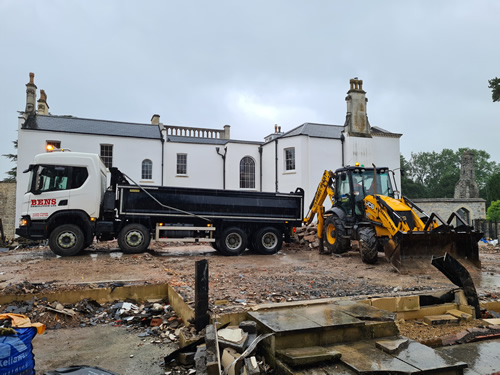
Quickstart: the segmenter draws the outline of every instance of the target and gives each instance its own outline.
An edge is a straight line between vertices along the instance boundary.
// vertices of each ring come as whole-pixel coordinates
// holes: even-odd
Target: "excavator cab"
[[[394,198],[395,194],[390,178],[388,168],[378,168],[378,169],[359,167],[348,167],[339,169],[335,172],[336,180],[335,186],[339,187],[335,190],[335,206],[340,208],[350,218],[355,218],[354,221],[363,219],[365,214],[365,198],[370,195],[378,194]]]

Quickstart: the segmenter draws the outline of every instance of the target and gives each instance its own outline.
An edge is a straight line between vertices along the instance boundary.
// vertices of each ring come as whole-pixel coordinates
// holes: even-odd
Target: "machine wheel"
[[[140,253],[145,251],[148,247],[150,243],[151,237],[148,229],[144,225],[135,223],[126,225],[119,233],[118,238],[118,244],[123,253],[129,254]]]
[[[247,236],[243,230],[237,227],[229,227],[223,231],[217,243],[218,250],[225,255],[232,256],[237,256],[243,253],[247,246]]]
[[[365,263],[372,264],[377,262],[378,258],[378,248],[379,248],[375,229],[371,227],[362,227],[359,232],[360,238],[360,250],[362,261]]]
[[[257,231],[254,242],[255,250],[264,255],[270,255],[274,254],[280,250],[282,246],[283,239],[283,235],[280,230],[273,227],[265,227]]]
[[[330,254],[332,253],[339,254],[347,252],[349,249],[349,240],[342,237],[346,234],[344,226],[341,220],[338,216],[334,214],[325,218],[323,232],[324,244],[326,248],[326,253]]]
[[[84,245],[84,236],[82,231],[77,225],[71,224],[66,224],[58,227],[54,229],[50,235],[49,240],[49,245],[52,251],[56,254],[62,256],[72,256],[77,254],[83,249]]]

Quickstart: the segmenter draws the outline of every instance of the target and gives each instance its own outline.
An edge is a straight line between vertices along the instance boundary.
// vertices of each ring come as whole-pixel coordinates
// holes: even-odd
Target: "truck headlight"
[[[29,222],[28,219],[23,217],[24,218],[21,218],[19,223],[19,227],[28,226]]]

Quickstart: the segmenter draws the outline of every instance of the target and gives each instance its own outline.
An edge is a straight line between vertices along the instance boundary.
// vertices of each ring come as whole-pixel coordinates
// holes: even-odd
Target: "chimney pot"
[[[160,121],[160,115],[156,114],[154,114],[151,119],[151,123],[154,125],[159,125]]]

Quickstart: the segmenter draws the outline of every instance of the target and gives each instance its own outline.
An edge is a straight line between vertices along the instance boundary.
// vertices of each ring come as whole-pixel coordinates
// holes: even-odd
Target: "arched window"
[[[141,179],[146,180],[151,180],[152,178],[152,161],[148,159],[146,159],[142,161]]]
[[[464,207],[461,207],[457,212],[464,220],[466,223],[470,225],[470,211]],[[457,221],[456,226],[461,225],[458,220]]]
[[[240,188],[255,188],[255,162],[252,158],[247,156],[241,159],[240,164]]]

